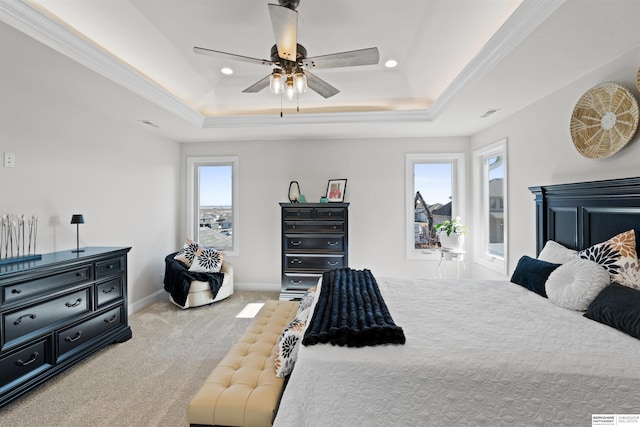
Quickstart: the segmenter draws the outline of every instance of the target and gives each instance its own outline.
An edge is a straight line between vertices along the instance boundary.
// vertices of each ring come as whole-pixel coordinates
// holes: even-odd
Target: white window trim
[[[465,208],[465,194],[464,190],[465,176],[465,153],[408,153],[406,156],[406,164],[405,168],[406,174],[405,183],[406,193],[405,198],[406,202],[405,213],[406,234],[405,235],[406,257],[409,260],[440,260],[441,255],[439,250],[425,251],[426,250],[415,249],[414,234],[414,200],[415,196],[414,177],[414,165],[417,163],[435,163],[452,162],[452,188],[455,192],[452,196],[452,217],[459,216],[464,218]]]
[[[492,144],[474,151],[473,156],[473,175],[474,187],[473,198],[475,219],[473,228],[474,238],[474,262],[496,272],[506,275],[508,264],[508,174],[507,139],[505,138]],[[504,155],[504,256],[500,257],[489,253],[487,249],[489,240],[487,224],[488,224],[489,201],[487,196],[489,191],[486,170],[486,160],[497,155]]]
[[[195,215],[198,201],[196,195],[198,192],[196,185],[196,173],[197,167],[204,165],[232,165],[232,176],[233,232],[232,236],[233,242],[233,246],[232,250],[224,250],[226,256],[239,256],[239,201],[238,181],[239,171],[239,160],[237,156],[230,156],[226,157],[218,156],[212,156],[210,157],[187,157],[187,238],[194,239],[198,234],[198,221],[195,221]]]

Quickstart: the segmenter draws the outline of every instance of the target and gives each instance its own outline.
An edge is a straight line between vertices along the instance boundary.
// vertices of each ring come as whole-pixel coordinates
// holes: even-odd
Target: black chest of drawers
[[[42,255],[40,260],[0,265],[0,408],[4,405],[107,345],[128,340],[132,335],[128,322],[127,307],[127,254],[131,248],[90,247],[79,253],[64,251]]]
[[[282,281],[280,299],[285,300],[302,298],[307,289],[317,284],[319,278],[324,271],[348,266],[348,203],[281,203],[282,229]]]

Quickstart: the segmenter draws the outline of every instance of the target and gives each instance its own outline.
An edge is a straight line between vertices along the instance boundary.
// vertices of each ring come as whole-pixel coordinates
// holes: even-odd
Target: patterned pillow
[[[604,242],[592,246],[579,252],[578,255],[582,258],[591,260],[601,265],[606,268],[612,281],[631,288],[640,289],[640,268],[636,250],[635,239],[635,230],[630,230],[619,234]]]
[[[188,238],[183,248],[175,255],[174,259],[178,260],[184,264],[188,267],[190,267],[195,257],[195,255],[198,249],[198,244],[194,242],[189,239]]]
[[[211,248],[205,248],[200,246],[197,250],[189,271],[196,272],[205,272],[207,273],[220,272],[221,267],[223,262],[224,254]]]
[[[317,290],[317,286],[312,286],[314,287],[309,288],[302,299],[299,305],[298,312],[298,314],[310,307],[311,307],[312,304]]]
[[[578,258],[567,263],[563,264],[551,273],[545,284],[546,293],[550,301],[557,305],[569,309],[579,311],[586,311],[589,305],[605,287],[609,285],[610,281],[609,273],[600,265],[590,260]]]
[[[307,308],[298,314],[289,324],[284,330],[279,339],[276,352],[275,363],[275,371],[276,377],[286,377],[291,373],[295,365],[297,358],[297,354],[306,328],[308,315],[310,310]]]

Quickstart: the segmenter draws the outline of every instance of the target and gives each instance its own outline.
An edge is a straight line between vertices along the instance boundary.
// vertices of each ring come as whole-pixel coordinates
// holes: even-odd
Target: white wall
[[[234,278],[240,285],[277,290],[280,286],[281,268],[281,245],[280,202],[287,202],[289,181],[299,181],[301,191],[309,202],[316,202],[325,194],[328,179],[347,178],[345,202],[349,202],[349,265],[354,268],[368,268],[379,276],[434,277],[437,273],[437,262],[405,260],[405,153],[444,152],[466,152],[469,142],[467,137],[452,138],[353,140],[262,141],[217,143],[194,143],[182,144],[181,153],[182,174],[180,188],[186,188],[184,166],[188,156],[239,156],[240,213],[238,232],[240,256],[228,258],[234,265]],[[185,208],[181,211],[180,244],[187,236]],[[186,197],[182,195],[181,206],[186,206]]]
[[[569,131],[570,116],[577,101],[590,88],[602,82],[613,81],[623,85],[633,93],[636,99],[640,99],[635,79],[640,63],[640,47],[580,78],[573,83],[472,137],[472,146],[474,150],[505,137],[508,138],[509,179],[508,184],[509,222],[509,271],[512,272],[519,258],[523,255],[536,256],[534,199],[527,187],[533,186],[640,176],[640,136],[638,132],[625,148],[607,159],[595,160],[584,158],[575,150]],[[499,277],[475,264],[472,272],[475,277]]]
[[[134,95],[34,41],[28,43],[29,51],[13,49],[12,37],[27,37],[2,26],[3,43],[0,64],[0,151],[16,154],[15,168],[0,167],[0,213],[35,215],[39,217],[37,248],[38,253],[67,250],[76,247],[76,226],[69,224],[72,213],[84,213],[86,224],[80,225],[80,246],[132,246],[129,256],[129,305],[143,306],[147,298],[157,292],[163,294],[160,278],[164,268],[163,257],[175,248],[177,221],[177,196],[179,176],[179,144],[152,135],[137,125],[120,119],[118,110],[104,108],[106,96],[110,105],[118,104],[123,106],[142,102]]]

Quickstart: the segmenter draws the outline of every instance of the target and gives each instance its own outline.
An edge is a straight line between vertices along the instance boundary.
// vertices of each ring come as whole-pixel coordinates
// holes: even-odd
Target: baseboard
[[[132,314],[143,309],[152,304],[164,300],[168,300],[169,294],[163,289],[156,291],[156,292],[128,305],[128,313]],[[234,282],[234,290],[243,291],[267,291],[280,292],[280,284],[266,283],[262,282],[258,283],[244,282]]]
[[[242,291],[267,291],[280,292],[281,286],[278,282],[277,284],[260,282],[256,283],[248,282],[234,282],[234,289]]]
[[[168,293],[162,289],[152,294],[145,297],[135,302],[128,305],[128,313],[131,314],[141,310],[154,303],[168,299]]]

